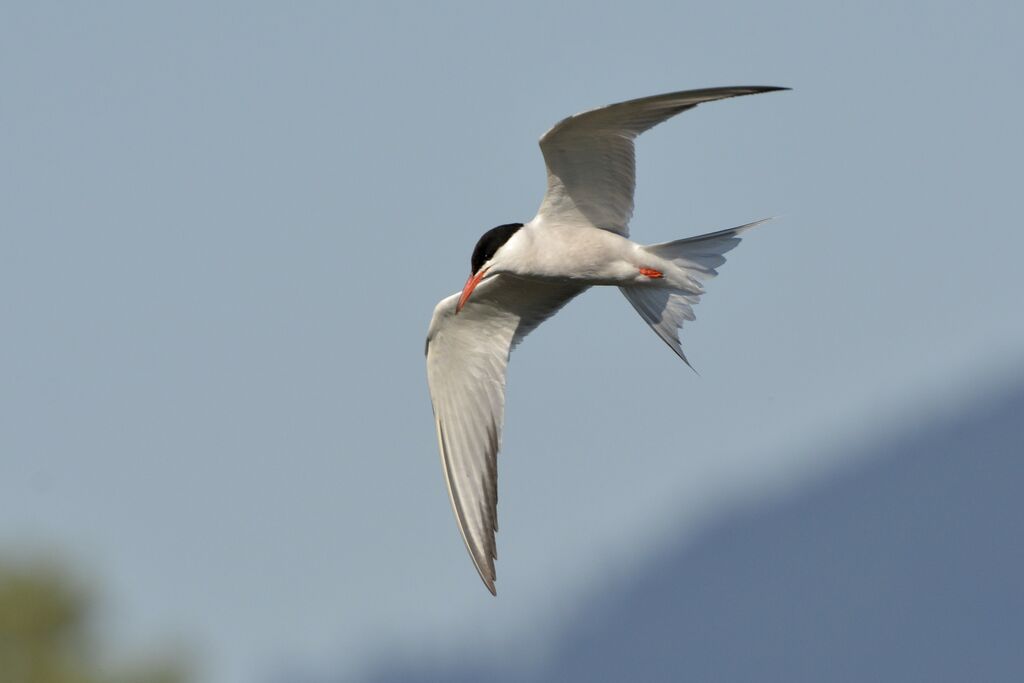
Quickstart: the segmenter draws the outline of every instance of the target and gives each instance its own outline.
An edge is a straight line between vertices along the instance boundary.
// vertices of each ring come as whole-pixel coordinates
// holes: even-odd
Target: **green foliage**
[[[186,677],[183,665],[166,658],[154,663],[128,666],[109,666],[100,653],[90,616],[92,601],[88,591],[55,565],[46,563],[11,563],[0,560],[0,683],[185,683]]]

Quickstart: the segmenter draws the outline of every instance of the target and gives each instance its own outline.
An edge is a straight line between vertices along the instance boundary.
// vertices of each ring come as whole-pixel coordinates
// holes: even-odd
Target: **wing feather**
[[[542,322],[583,291],[586,287],[538,282],[499,275],[480,284],[462,310],[456,316],[455,307],[460,294],[455,294],[441,301],[435,310],[428,334],[426,351],[428,379],[444,476],[451,503],[460,531],[477,571],[490,592],[494,594],[497,518],[497,459],[503,422],[506,367],[512,348]]]
[[[547,170],[547,190],[537,216],[560,223],[594,226],[627,236],[629,221],[634,209],[635,165],[634,140],[638,135],[660,123],[701,103],[732,97],[786,89],[767,86],[737,86],[676,92],[631,100],[591,110],[563,119],[539,139]]]

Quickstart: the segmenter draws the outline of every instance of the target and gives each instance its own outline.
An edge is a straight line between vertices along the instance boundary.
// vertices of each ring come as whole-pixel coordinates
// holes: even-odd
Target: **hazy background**
[[[985,421],[956,419],[1017,406],[1024,375],[1020,216],[1022,9],[1020,3],[722,3],[604,4],[173,3],[3,4],[0,25],[0,558],[51,557],[101,588],[99,627],[113,655],[177,648],[192,654],[196,680],[222,682],[371,679],[427,671],[454,678],[462,663],[497,673],[571,671],[561,651],[581,613],[602,633],[584,641],[594,652],[646,616],[618,619],[624,599],[664,563],[710,614],[719,594],[750,602],[764,549],[819,508],[798,502],[880,458],[913,465],[871,471],[898,491],[883,506],[898,520],[917,485],[934,468],[909,434],[985,434]],[[699,377],[677,361],[615,290],[589,292],[528,339],[511,362],[501,480],[498,598],[491,598],[478,580],[454,525],[439,467],[423,364],[423,340],[433,305],[465,282],[473,243],[484,229],[533,216],[545,186],[537,139],[556,120],[585,108],[670,90],[736,84],[783,85],[795,90],[703,105],[640,138],[634,239],[654,243],[777,215],[733,252],[683,336]],[[1005,476],[970,480],[970,439],[942,463],[949,482],[974,482],[952,498],[992,502],[999,484],[1020,479],[1021,432],[1008,430],[990,446]],[[943,555],[997,560],[984,550],[1022,542],[983,515],[968,534],[945,534],[944,495],[935,495],[912,519],[938,533]],[[800,582],[843,568],[795,545],[780,600],[755,611],[759,617],[801,601]],[[858,574],[860,592],[820,583],[829,597],[858,604],[887,586],[916,586],[922,563]],[[700,550],[737,509],[770,518],[736,554]],[[885,553],[884,518],[845,552]],[[837,521],[878,507],[852,485]],[[986,605],[1021,605],[1021,581],[1009,578]],[[941,585],[969,591],[976,570],[957,564]],[[1008,620],[989,616],[985,607],[971,623],[1006,638]],[[848,634],[836,628],[828,645],[847,655]],[[690,624],[662,606],[665,630]],[[934,622],[933,614],[910,609],[910,625]],[[751,634],[723,626],[741,651]],[[864,657],[896,656],[868,643]]]

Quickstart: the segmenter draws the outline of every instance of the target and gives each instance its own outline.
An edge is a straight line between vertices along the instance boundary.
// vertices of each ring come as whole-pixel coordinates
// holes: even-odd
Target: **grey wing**
[[[673,116],[702,103],[731,97],[786,89],[767,86],[735,86],[677,92],[632,100],[587,111],[562,120],[541,137],[540,144],[547,168],[547,190],[537,217],[555,220],[561,223],[595,226],[626,236],[634,205],[635,171],[634,140],[638,135]]]
[[[426,351],[428,380],[444,476],[453,510],[461,533],[474,564],[488,590],[494,595],[497,518],[497,461],[503,423],[506,368],[511,350],[522,338],[586,288],[577,286],[544,283],[499,275],[481,283],[458,315],[454,310],[460,294],[455,294],[441,301],[435,309],[428,334]]]

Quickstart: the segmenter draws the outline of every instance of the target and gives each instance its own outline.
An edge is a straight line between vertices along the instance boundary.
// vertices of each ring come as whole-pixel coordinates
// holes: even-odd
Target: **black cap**
[[[478,241],[473,251],[471,262],[472,274],[476,273],[509,239],[517,231],[522,227],[523,223],[512,223],[498,226],[485,232]]]

